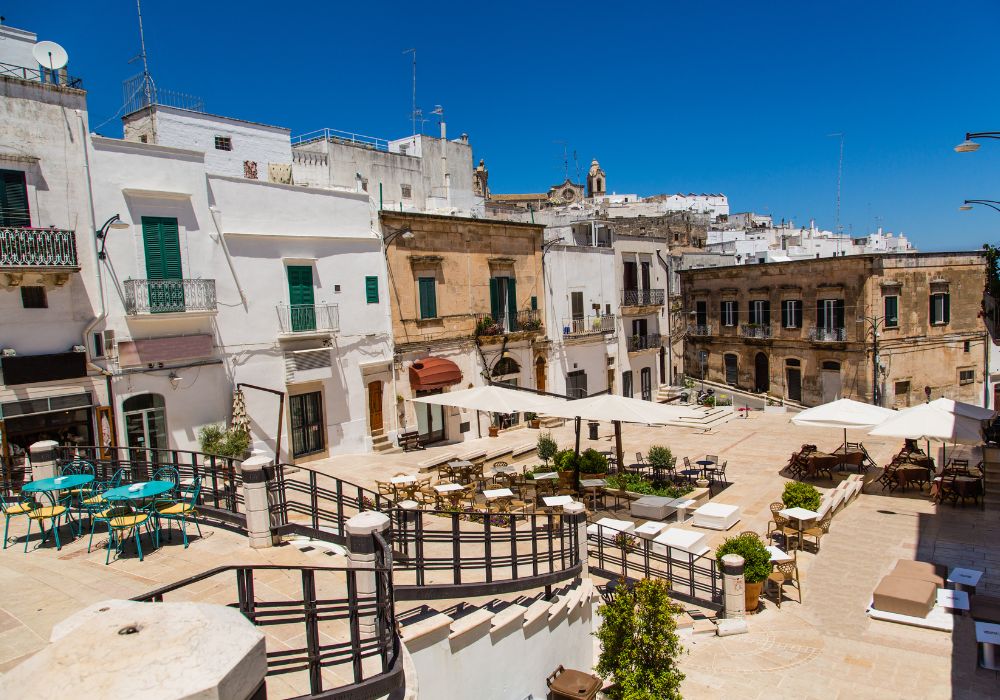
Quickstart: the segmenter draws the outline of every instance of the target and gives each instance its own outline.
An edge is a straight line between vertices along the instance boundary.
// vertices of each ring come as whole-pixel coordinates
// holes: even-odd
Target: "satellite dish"
[[[42,41],[35,44],[32,50],[33,56],[39,65],[50,70],[55,71],[61,69],[67,65],[68,59],[68,55],[65,49],[57,43],[50,41]]]

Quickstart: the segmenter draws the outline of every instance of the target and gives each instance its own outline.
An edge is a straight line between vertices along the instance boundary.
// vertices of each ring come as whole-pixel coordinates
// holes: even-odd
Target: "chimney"
[[[440,123],[440,137],[442,140],[446,140],[446,124],[444,120],[442,119]]]

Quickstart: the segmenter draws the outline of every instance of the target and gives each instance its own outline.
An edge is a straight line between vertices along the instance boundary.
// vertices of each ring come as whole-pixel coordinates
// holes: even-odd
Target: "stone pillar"
[[[58,475],[57,460],[57,451],[58,445],[57,441],[47,440],[33,443],[29,448],[29,452],[32,470],[32,480],[50,478]]]
[[[272,466],[272,460],[265,456],[252,456],[242,462],[241,468],[249,545],[254,549],[271,547],[275,542],[276,537],[272,532],[271,526],[270,499],[267,478],[267,469]]]
[[[580,502],[572,502],[563,507],[564,516],[576,530],[578,541],[578,547],[579,555],[582,565],[581,576],[587,577],[589,574],[586,509],[584,504]]]
[[[412,500],[405,500],[398,503],[397,505],[402,512],[402,516],[404,520],[404,526],[407,532],[412,533],[416,532],[419,522],[422,517],[422,512],[420,504]],[[404,537],[399,537],[395,543],[395,547],[401,547],[404,555],[411,556],[409,549],[409,540]]]
[[[377,511],[364,511],[348,519],[345,526],[347,539],[347,556],[350,568],[358,571],[356,578],[358,595],[363,597],[374,596],[376,591],[375,562],[375,549],[372,535],[376,532],[385,533],[390,524],[389,516]],[[359,620],[362,639],[374,637],[376,631],[375,616],[370,614],[361,616]]]
[[[0,677],[0,697],[142,698],[154,692],[158,697],[199,698],[206,700],[247,700],[267,697],[264,682],[267,666],[264,634],[235,609],[220,605],[197,603],[143,603],[121,600],[109,600],[91,605],[54,626],[48,645]]]
[[[723,588],[725,613],[726,619],[744,619],[746,614],[744,569],[745,563],[744,557],[734,554],[727,554],[722,559]]]

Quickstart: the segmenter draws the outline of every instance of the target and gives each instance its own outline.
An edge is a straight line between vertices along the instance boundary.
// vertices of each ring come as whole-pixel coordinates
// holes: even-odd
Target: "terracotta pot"
[[[759,603],[759,599],[763,589],[764,582],[751,583],[747,582],[745,585],[745,606],[747,612],[753,612],[757,610]]]
[[[488,431],[489,429],[489,437],[498,437],[499,432],[499,428],[498,426],[494,426],[490,425]]]
[[[538,429],[540,426],[540,420],[536,419],[529,421],[529,427],[533,429]]]

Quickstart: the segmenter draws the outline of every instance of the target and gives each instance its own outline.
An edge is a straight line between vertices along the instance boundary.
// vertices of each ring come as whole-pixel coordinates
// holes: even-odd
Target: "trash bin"
[[[552,700],[594,700],[603,686],[601,678],[581,671],[564,669],[561,665],[547,680]]]
[[[599,421],[588,421],[589,437],[590,440],[598,440]]]

